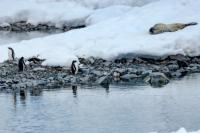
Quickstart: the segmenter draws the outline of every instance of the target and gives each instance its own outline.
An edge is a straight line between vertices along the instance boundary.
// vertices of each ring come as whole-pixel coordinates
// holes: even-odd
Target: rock
[[[170,71],[175,71],[179,69],[179,66],[175,64],[171,64],[167,66]]]
[[[186,67],[188,67],[188,63],[185,61],[177,60],[177,65],[178,63],[179,68]]]
[[[189,58],[181,54],[176,54],[178,55],[172,55],[168,56],[169,61],[170,60],[175,60],[184,61],[191,60]]]
[[[176,72],[171,73],[171,77],[174,78],[178,78],[182,77],[182,73],[180,71],[176,71]]]
[[[111,78],[108,76],[103,76],[99,78],[96,82],[97,84],[104,85],[110,84]]]
[[[158,70],[162,73],[163,73],[168,77],[170,77],[171,76],[170,71],[168,67],[164,66],[165,67],[160,67],[160,70]]]
[[[131,74],[137,74],[138,70],[135,68],[128,68],[128,72]]]
[[[103,74],[101,71],[93,70],[91,73],[99,77],[100,76],[104,75]]]
[[[143,71],[141,75],[141,78],[144,78],[148,76],[152,73],[152,70],[146,70],[148,71]]]
[[[113,77],[120,77],[120,73],[116,71],[113,72]]]
[[[127,74],[120,77],[122,78],[120,79],[125,80],[130,80],[136,78],[138,78],[138,75],[134,74]]]
[[[38,67],[36,68],[34,68],[33,71],[44,71],[45,69],[46,68]]]
[[[127,69],[117,68],[118,69],[114,70],[115,72],[120,73],[121,76],[127,74],[128,72],[128,70]]]
[[[106,67],[107,67],[111,66],[112,62],[107,61],[102,64]]]
[[[147,82],[151,84],[153,86],[160,87],[169,83],[169,79],[166,77],[164,73],[156,72],[157,73],[153,73],[148,76],[145,78],[145,82]]]

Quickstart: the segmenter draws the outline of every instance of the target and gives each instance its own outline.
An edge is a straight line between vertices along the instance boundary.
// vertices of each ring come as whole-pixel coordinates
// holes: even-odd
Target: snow
[[[122,5],[113,5],[108,7],[95,10],[74,4],[70,4],[63,1],[57,2],[57,6],[54,10],[51,5],[53,2],[55,5],[55,0],[51,3],[38,5],[29,9],[29,15],[25,15],[29,21],[36,21],[36,23],[42,20],[56,23],[60,23],[67,20],[75,22],[76,19],[81,20],[85,17],[88,27],[50,36],[12,44],[0,46],[0,62],[1,62],[7,59],[7,46],[14,48],[17,58],[22,56],[27,57],[38,55],[42,58],[48,59],[44,63],[44,65],[70,65],[72,60],[77,59],[77,57],[91,57],[89,56],[99,57],[107,59],[111,59],[122,54],[140,54],[162,56],[162,55],[179,53],[192,56],[200,55],[200,24],[195,26],[191,26],[179,31],[171,33],[165,33],[157,35],[150,35],[148,32],[150,27],[157,23],[167,23],[182,22],[180,23],[196,22],[200,23],[200,15],[198,14],[200,5],[200,1],[186,0],[180,0],[176,1],[172,0],[161,0],[139,7],[133,7]],[[69,4],[72,7],[66,10],[72,10],[71,14],[64,11],[65,5]],[[7,20],[3,17],[7,15],[1,11],[4,10],[0,8],[0,18],[4,18],[0,20]],[[16,16],[16,10],[12,10],[7,14]],[[59,6],[59,11],[55,10]],[[52,10],[46,10],[50,8]],[[25,12],[21,12],[22,15]],[[59,17],[56,20],[55,17]],[[38,6],[41,8],[36,8]],[[17,18],[11,17],[15,19]]]
[[[73,25],[75,26],[79,24],[83,23],[82,20],[85,20],[88,15],[92,12],[92,10],[74,2],[57,2],[43,3],[31,1],[29,2],[25,1],[13,0],[2,0],[0,6],[0,24],[3,23],[8,23],[23,20],[27,21],[33,24],[44,23],[52,23],[52,24],[57,26],[61,26],[65,23],[71,24],[73,21]],[[8,13],[7,9],[9,5],[9,11]]]
[[[171,133],[200,133],[200,130],[192,132],[186,132],[188,131],[184,128],[181,128],[177,131]],[[150,132],[153,133],[158,133],[156,132]]]
[[[94,12],[87,18],[85,23],[87,24],[85,25],[91,25],[95,24],[99,22],[105,21],[111,18],[117,17],[121,16],[132,9],[132,7],[128,6],[124,6],[120,5],[122,6],[111,6],[106,8],[94,10],[96,11]]]
[[[174,133],[200,133],[200,129],[199,131],[191,132],[187,132],[186,129],[182,128],[180,129],[176,132],[171,132]]]

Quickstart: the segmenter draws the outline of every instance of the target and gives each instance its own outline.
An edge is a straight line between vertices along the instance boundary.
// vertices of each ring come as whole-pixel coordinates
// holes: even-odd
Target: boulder
[[[103,76],[98,79],[97,79],[96,83],[102,85],[106,85],[110,84],[111,80],[110,76],[106,75],[108,76]]]
[[[146,82],[152,85],[153,86],[160,87],[169,83],[169,79],[166,77],[164,73],[156,72],[154,73],[152,73],[144,79],[145,81]]]

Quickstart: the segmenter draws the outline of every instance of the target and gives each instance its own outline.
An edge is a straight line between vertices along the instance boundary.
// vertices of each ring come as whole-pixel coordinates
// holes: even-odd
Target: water
[[[28,40],[36,38],[43,37],[54,34],[59,33],[59,32],[54,33],[40,32],[34,31],[36,32],[21,32],[23,33],[10,32],[0,31],[0,45],[5,45],[7,44],[19,42],[24,40]]]
[[[71,87],[67,88],[28,92],[26,97],[20,97],[19,94],[0,92],[0,115],[1,113],[0,122],[0,133],[146,133],[154,131],[161,133],[176,131],[182,127],[184,127],[189,131],[195,131],[200,129],[200,87],[200,74],[191,75],[179,81],[174,81],[162,88],[153,88],[149,86],[127,86],[113,85],[108,89],[100,87],[89,87],[85,86],[71,89]]]

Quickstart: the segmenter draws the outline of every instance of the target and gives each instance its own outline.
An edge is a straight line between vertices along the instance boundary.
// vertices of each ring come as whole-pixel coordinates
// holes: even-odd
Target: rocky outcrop
[[[82,64],[77,75],[72,75],[69,68],[65,68],[58,66],[57,67],[43,66],[39,64],[31,65],[33,64],[28,65],[26,70],[23,72],[18,72],[17,63],[13,62],[5,62],[0,64],[0,89],[8,89],[31,88],[48,88],[63,87],[71,85],[96,85],[109,86],[109,84],[131,83],[136,85],[138,84],[145,84],[147,83],[153,86],[160,87],[169,83],[171,79],[177,78],[181,78],[186,75],[192,73],[196,73],[200,72],[200,57],[186,57],[179,55],[174,55],[173,58],[168,56],[169,57],[151,58],[151,59],[143,57],[125,58],[119,58],[113,61],[109,61],[99,58],[95,58],[91,57],[87,59],[79,58],[80,63]],[[183,61],[188,65],[180,65],[179,63]]]
[[[23,32],[39,31],[44,32],[63,31],[67,31],[75,29],[84,28],[85,26],[84,24],[80,25],[74,26],[71,25],[71,26],[67,24],[62,25],[64,26],[58,27],[53,24],[49,23],[41,23],[36,25],[29,23],[25,21],[19,21],[17,22],[16,22],[4,25],[0,25],[0,31],[6,31]]]

